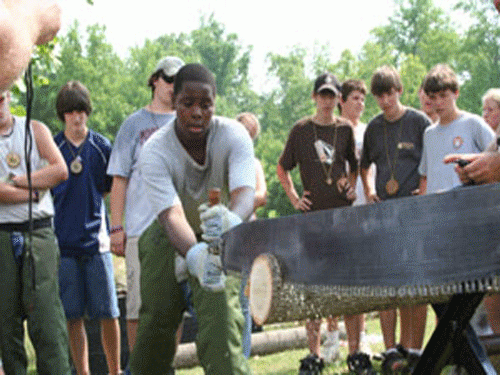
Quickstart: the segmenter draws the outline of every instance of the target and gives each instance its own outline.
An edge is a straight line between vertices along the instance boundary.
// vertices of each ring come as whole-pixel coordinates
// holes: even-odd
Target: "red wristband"
[[[112,234],[123,231],[124,229],[122,225],[119,225],[115,226],[111,226],[109,233]]]

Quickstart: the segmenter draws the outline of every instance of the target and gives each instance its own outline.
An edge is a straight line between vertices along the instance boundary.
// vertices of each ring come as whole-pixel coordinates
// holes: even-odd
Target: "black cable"
[[[36,290],[35,266],[34,258],[32,250],[33,226],[33,192],[31,170],[32,172],[31,159],[33,145],[33,141],[31,127],[31,117],[33,97],[34,89],[33,91],[32,68],[32,64],[30,62],[25,73],[24,78],[26,89],[26,114],[25,131],[24,154],[26,165],[26,169],[29,195],[30,199],[28,201],[28,220],[29,224],[28,239],[28,246],[25,246],[28,257],[30,262],[33,290]]]

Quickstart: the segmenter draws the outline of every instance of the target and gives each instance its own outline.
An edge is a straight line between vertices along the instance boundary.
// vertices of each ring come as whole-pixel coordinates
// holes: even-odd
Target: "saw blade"
[[[254,258],[262,253],[271,253],[279,259],[283,266],[283,280],[305,286],[334,286],[347,294],[357,293],[406,293],[418,295],[425,293],[453,294],[458,291],[476,291],[499,284],[496,276],[500,274],[500,183],[459,188],[445,193],[394,199],[370,205],[339,208],[294,215],[275,219],[260,220],[240,225],[223,235],[223,259],[226,270],[240,272],[249,269]]]

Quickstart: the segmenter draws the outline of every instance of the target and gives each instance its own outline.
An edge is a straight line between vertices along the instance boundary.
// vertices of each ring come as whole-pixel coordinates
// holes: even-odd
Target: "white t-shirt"
[[[463,112],[457,119],[446,125],[442,125],[438,123],[428,127],[424,134],[423,150],[419,168],[420,175],[427,176],[427,194],[446,191],[462,184],[454,170],[454,164],[444,164],[443,160],[446,155],[453,153],[463,154],[472,153],[478,153],[484,151],[494,138],[494,132],[480,116],[466,112]]]
[[[14,117],[14,125],[11,134],[4,136],[0,136],[0,178],[6,180],[9,174],[19,175],[23,175],[27,173],[24,149],[25,137],[25,118]],[[29,212],[29,208],[28,203],[21,203],[17,204],[4,204],[0,205],[0,223],[20,223],[28,220]],[[54,216],[54,211],[53,202],[50,192],[46,191],[41,195],[40,203],[33,203],[32,209],[33,219],[39,219]],[[41,159],[33,132],[31,133],[32,141],[31,166],[33,172],[42,168],[47,162]],[[9,153],[15,154],[19,157],[20,161],[19,165],[14,167],[8,166],[7,157]]]
[[[201,232],[199,226],[200,222],[198,208],[200,204],[208,201],[208,191],[212,188],[221,188],[221,203],[228,204],[230,192],[241,187],[250,187],[255,189],[255,174],[253,145],[248,133],[239,122],[224,117],[212,117],[207,143],[205,165],[199,165],[187,152],[179,141],[174,128],[175,120],[157,131],[144,145],[140,157],[140,167],[148,198],[155,217],[164,210],[181,203],[188,221],[196,233]]]
[[[144,187],[138,163],[139,157],[142,147],[149,137],[161,127],[175,118],[175,114],[156,114],[147,110],[143,107],[127,118],[121,126],[117,134],[112,151],[107,172],[108,175],[126,177],[128,180],[125,203],[125,225],[127,236],[139,236],[151,223],[155,218],[149,206],[149,202],[144,192]]]
[[[354,128],[353,126],[355,141],[356,157],[358,161],[361,159],[363,144],[364,135],[368,124],[362,123],[358,123]],[[366,200],[363,187],[362,180],[359,174],[356,183],[356,198],[352,205],[356,206],[359,205],[366,204]],[[376,166],[372,165],[369,170],[371,174],[370,176],[372,180],[372,185],[375,186],[374,177],[375,175],[374,170]]]

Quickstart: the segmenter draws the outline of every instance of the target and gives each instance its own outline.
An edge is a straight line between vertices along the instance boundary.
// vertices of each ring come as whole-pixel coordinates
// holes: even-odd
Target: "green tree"
[[[59,57],[60,63],[55,74],[50,75],[50,81],[45,85],[37,89],[33,109],[33,117],[41,120],[47,124],[54,133],[62,129],[62,124],[57,118],[55,107],[55,100],[60,87],[70,80],[79,80],[89,89],[93,103],[94,110],[89,120],[89,126],[93,129],[112,139],[126,114],[131,112],[132,108],[123,97],[123,93],[128,92],[124,71],[124,64],[105,38],[105,27],[97,25],[90,26],[86,29],[85,42],[79,32],[79,26],[76,21],[64,36],[60,36],[60,50]]]
[[[287,56],[270,53],[267,55],[270,62],[268,71],[268,75],[277,82],[276,88],[267,95],[267,109],[270,106],[277,106],[279,110],[278,118],[272,118],[266,117],[266,126],[272,125],[272,129],[281,131],[286,135],[294,123],[304,116],[313,114],[314,107],[311,98],[312,85],[311,79],[307,74],[305,59],[307,55],[307,50],[302,47],[294,47]],[[278,113],[272,109],[270,113]]]
[[[226,32],[224,25],[215,20],[213,14],[208,17],[201,17],[200,22],[200,27],[191,33],[191,40],[192,46],[199,56],[199,61],[206,66],[215,74],[218,94],[219,96],[217,103],[218,109],[218,113],[231,117],[233,117],[242,110],[253,110],[250,108],[257,108],[256,104],[258,99],[257,95],[251,90],[249,80],[249,69],[252,46],[245,47],[241,45],[236,34]]]
[[[458,103],[460,107],[475,113],[481,113],[482,104],[481,99],[482,95],[490,88],[499,86],[500,78],[500,27],[498,21],[498,14],[494,8],[491,0],[464,0],[458,2],[457,9],[461,10],[470,17],[470,24],[464,35],[464,42],[459,54],[458,62],[457,66],[459,75],[463,82]]]
[[[276,168],[279,157],[284,147],[285,138],[283,137],[281,132],[276,132],[272,129],[268,129],[266,132],[262,133],[255,145],[255,152],[262,164],[266,178],[268,194],[268,203],[257,211],[258,216],[264,218],[273,218],[293,214],[298,212],[292,206],[281,185],[276,174]],[[301,185],[298,170],[293,170],[292,175],[294,183],[299,191]]]
[[[419,56],[428,69],[439,62],[450,62],[456,55],[458,37],[455,32],[449,16],[440,8],[435,6],[432,0],[395,0],[396,12],[390,17],[387,25],[377,27],[371,32],[376,42],[383,45],[392,46],[394,59],[393,65],[399,65],[401,59],[408,55]]]
[[[420,104],[418,96],[418,92],[423,79],[427,73],[427,69],[418,56],[409,54],[409,55],[404,57],[404,59],[401,63],[400,70],[400,74],[403,85],[403,94],[401,98],[401,102],[406,105],[416,108],[420,108]]]

